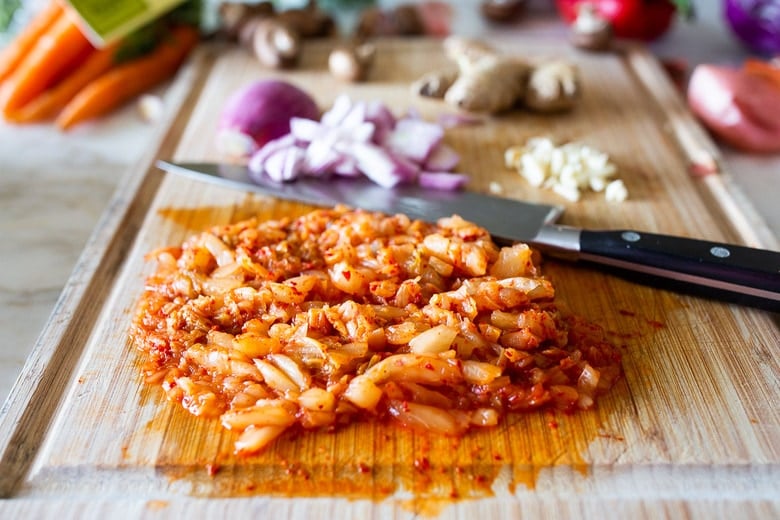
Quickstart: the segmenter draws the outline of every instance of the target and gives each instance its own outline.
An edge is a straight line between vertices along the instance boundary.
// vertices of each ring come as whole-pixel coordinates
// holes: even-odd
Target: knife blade
[[[251,176],[247,166],[213,163],[177,163],[158,160],[158,167],[164,171],[224,186],[318,206],[332,206],[338,204],[391,214],[403,213],[412,218],[431,221],[456,214],[487,229],[498,243],[527,242],[549,253],[605,266],[638,281],[664,282],[665,287],[780,312],[780,252],[730,244],[630,230],[588,230],[554,224],[563,211],[561,207],[527,202],[466,191],[447,191],[427,190],[415,185],[405,185],[390,189],[379,186],[366,179],[326,178],[305,178],[282,184],[264,177]]]

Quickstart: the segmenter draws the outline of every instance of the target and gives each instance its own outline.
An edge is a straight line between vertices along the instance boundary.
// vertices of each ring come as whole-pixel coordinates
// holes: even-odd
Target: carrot
[[[16,111],[7,117],[14,122],[21,123],[40,121],[53,116],[73,99],[79,91],[92,81],[99,77],[111,68],[115,61],[117,51],[119,47],[118,42],[99,49],[93,50],[79,67],[75,71]]]
[[[64,14],[42,35],[14,72],[0,87],[0,110],[7,117],[45,90],[80,58],[93,48],[80,29]]]
[[[32,48],[39,37],[59,18],[62,13],[62,8],[58,0],[52,0],[38,13],[34,16],[27,26],[22,29],[15,38],[11,40],[7,46],[0,51],[0,82],[8,78],[21,62],[25,55]]]
[[[84,87],[65,107],[56,120],[57,125],[64,130],[86,120],[101,116],[152,87],[171,77],[198,41],[198,30],[190,26],[181,26],[173,29],[169,38],[162,42],[149,54],[124,63],[113,68]]]

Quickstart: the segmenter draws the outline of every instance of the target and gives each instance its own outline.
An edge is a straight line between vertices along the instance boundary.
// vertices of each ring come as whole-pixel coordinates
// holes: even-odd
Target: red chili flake
[[[426,457],[419,457],[421,458],[416,458],[414,461],[414,466],[417,470],[422,471],[428,471],[430,468],[430,462],[428,458]]]
[[[494,453],[493,455],[493,459],[497,461],[499,461],[503,460],[503,457],[498,453]]]
[[[349,271],[342,271],[342,276],[347,280],[349,280],[351,277],[351,272]]]
[[[214,477],[220,470],[221,469],[219,465],[208,463],[210,464],[206,464],[206,470],[207,474],[211,477]]]
[[[550,420],[548,423],[548,427],[552,429],[557,429],[559,426],[558,422],[554,420]]]
[[[618,311],[621,315],[628,316],[634,316],[637,314],[634,312],[629,310],[619,309]]]
[[[429,362],[424,365],[424,368],[430,370],[434,370],[434,369],[433,365]]]
[[[366,474],[371,472],[371,469],[367,464],[360,462],[357,467],[357,471],[362,474]]]

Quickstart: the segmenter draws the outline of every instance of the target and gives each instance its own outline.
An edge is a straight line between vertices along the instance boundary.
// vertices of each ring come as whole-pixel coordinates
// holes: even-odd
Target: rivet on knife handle
[[[713,290],[740,294],[753,298],[763,299],[772,307],[780,310],[780,253],[772,251],[681,237],[675,237],[627,230],[619,231],[590,231],[584,230],[580,232],[579,257],[591,261],[707,288]]]

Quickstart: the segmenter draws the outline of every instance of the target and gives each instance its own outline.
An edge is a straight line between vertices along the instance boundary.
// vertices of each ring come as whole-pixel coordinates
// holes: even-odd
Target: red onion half
[[[770,55],[780,53],[780,0],[725,0],[724,7],[724,16],[729,26],[734,33],[751,51],[765,55]]]

